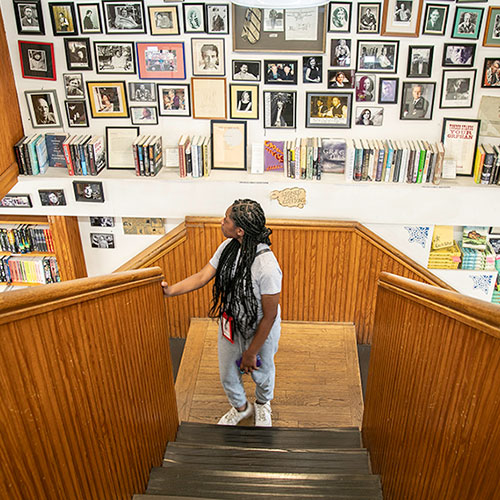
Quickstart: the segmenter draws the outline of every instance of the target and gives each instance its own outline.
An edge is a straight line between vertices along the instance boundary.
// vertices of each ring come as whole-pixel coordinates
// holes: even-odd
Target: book
[[[495,152],[493,148],[490,144],[482,144],[485,154],[480,176],[480,184],[489,184],[493,169],[495,160]]]
[[[45,138],[43,135],[40,135],[34,145],[35,149],[35,153],[37,158],[39,170],[39,174],[43,174],[47,171],[49,164],[49,160],[47,146]]]
[[[186,148],[189,141],[189,135],[182,135],[179,140],[178,144],[179,164],[179,174],[181,178],[187,177],[186,156]]]
[[[144,138],[144,134],[141,134],[136,137],[132,144],[133,155],[134,159],[135,171],[137,176],[140,176],[141,172],[140,171],[140,162],[138,150],[138,145],[142,140]]]
[[[45,138],[50,167],[61,168],[67,168],[67,166],[63,146],[64,141],[68,138],[68,134],[56,134],[46,133]]]
[[[282,172],[284,169],[284,141],[264,141],[264,171],[278,171]]]
[[[362,143],[360,139],[354,139],[355,155],[354,161],[353,180],[356,181],[362,181],[363,157],[364,151]]]
[[[155,137],[149,146],[149,151],[151,170],[151,175],[156,176],[163,166],[163,157],[162,136],[155,136]]]
[[[485,156],[485,152],[483,147],[484,146],[480,145],[477,148],[473,171],[473,174],[474,182],[480,184],[481,174]]]
[[[449,225],[435,225],[432,239],[431,248],[434,250],[450,247],[454,245],[454,231],[453,226]]]
[[[488,227],[480,226],[464,226],[463,230],[462,241],[462,245],[464,248],[468,248],[485,249],[487,240],[488,231]]]

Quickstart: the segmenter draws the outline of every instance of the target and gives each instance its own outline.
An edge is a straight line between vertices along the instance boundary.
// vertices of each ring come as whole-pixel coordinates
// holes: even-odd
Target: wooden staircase
[[[190,499],[252,499],[256,498],[303,499],[367,500],[383,498],[379,477],[371,474],[368,451],[362,448],[360,434],[357,428],[317,429],[293,428],[262,428],[239,426],[228,426],[183,422],[179,428],[176,441],[168,444],[162,467],[152,468],[146,494],[135,495],[132,500]]]

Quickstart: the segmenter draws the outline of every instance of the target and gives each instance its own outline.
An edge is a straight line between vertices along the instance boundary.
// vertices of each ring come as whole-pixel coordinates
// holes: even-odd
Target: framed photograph
[[[134,48],[134,42],[111,42],[95,41],[94,46],[96,73],[119,74],[135,74],[136,70]]]
[[[356,107],[356,119],[355,121],[356,125],[369,126],[382,126],[383,122],[384,107]]]
[[[396,73],[397,69],[399,46],[399,41],[392,41],[358,40],[357,49],[357,71],[368,73]]]
[[[54,47],[52,43],[36,42],[18,40],[22,74],[23,78],[49,80],[56,80],[56,71],[54,59]]]
[[[425,13],[423,19],[422,30],[422,34],[431,35],[443,36],[445,33],[447,22],[449,7],[447,4],[426,3]]]
[[[198,119],[220,119],[225,120],[227,117],[227,108],[226,104],[227,100],[226,93],[226,78],[193,78],[191,80],[191,87],[193,111],[193,118]]]
[[[88,127],[89,125],[86,105],[84,101],[65,101],[65,106],[68,123],[69,127]]]
[[[453,25],[452,38],[467,39],[477,40],[479,36],[484,9],[483,8],[463,7],[457,7],[455,13],[455,17]]]
[[[493,226],[489,228],[489,234],[494,235],[500,236],[500,227],[497,227]]]
[[[93,227],[113,227],[115,226],[115,222],[114,217],[102,216],[90,216],[90,226]]]
[[[415,37],[419,36],[421,16],[423,4],[423,0],[384,0],[384,6],[382,18],[382,35],[395,36],[402,36]]]
[[[3,197],[0,201],[0,207],[11,208],[32,208],[32,204],[31,199],[29,194],[8,194]]]
[[[431,46],[409,46],[407,73],[407,77],[418,78],[428,78],[431,76],[432,68],[434,46],[430,45]]]
[[[232,17],[233,51],[242,51],[266,53],[273,52],[288,52],[308,54],[325,52],[326,29],[328,5],[301,9],[260,9],[256,8],[250,9],[233,3]]]
[[[80,29],[82,34],[91,34],[102,33],[102,20],[101,18],[100,7],[98,3],[87,3],[83,4],[77,4],[78,13],[80,24]]]
[[[296,106],[297,92],[295,91],[288,92],[274,91],[265,91],[263,96],[264,100],[264,128],[287,128],[292,129],[296,128]]]
[[[436,84],[434,82],[430,83],[412,82],[403,82],[402,97],[400,119],[403,120],[431,120],[432,117],[435,89]]]
[[[66,206],[66,201],[63,189],[39,189],[38,192],[40,197],[41,205],[44,206]]]
[[[396,104],[398,99],[399,78],[390,78],[380,77],[379,82],[379,89],[378,104]]]
[[[480,120],[474,119],[465,119],[443,118],[442,139],[446,153],[447,158],[456,162],[456,172],[458,176],[467,176],[472,177],[476,151],[479,137]]]
[[[146,29],[143,0],[102,0],[102,5],[104,13],[104,21],[106,29],[106,33],[111,34],[123,34],[146,33]]]
[[[131,106],[130,109],[131,120],[132,124],[137,125],[154,125],[158,124],[158,111],[156,106]]]
[[[211,120],[212,156],[212,169],[237,170],[246,170],[247,166],[246,158],[247,154],[247,134],[246,121],[233,121]]]
[[[481,87],[486,88],[500,88],[500,55],[496,58],[485,58],[484,66],[483,71],[481,83]]]
[[[92,118],[129,118],[126,90],[124,81],[91,81],[87,83],[87,91],[89,98]]]
[[[185,33],[205,33],[205,3],[183,3],[184,29]]]
[[[379,33],[380,29],[380,19],[381,3],[364,3],[358,3],[358,18],[357,33],[365,34],[375,34]]]
[[[50,14],[53,32],[54,36],[59,36],[78,35],[78,31],[76,18],[76,14],[73,2],[49,2],[48,6]]]
[[[264,60],[264,70],[265,74],[264,81],[267,84],[290,84],[294,85],[297,84],[297,80],[298,60],[280,60]]]
[[[91,248],[107,248],[114,249],[115,247],[114,235],[111,233],[90,233]]]
[[[351,2],[330,2],[329,7],[329,13],[328,30],[329,32],[346,33],[350,33],[352,5]]]
[[[261,61],[251,60],[232,60],[232,80],[253,81],[261,81]]]
[[[306,127],[311,128],[351,128],[352,101],[352,93],[346,93],[324,92],[318,93],[306,92]]]
[[[208,34],[229,34],[229,8],[228,4],[206,4],[206,25]]]
[[[366,75],[356,74],[355,78],[356,98],[356,102],[375,102],[376,90],[376,77],[373,75]]]
[[[353,89],[355,86],[355,70],[328,70],[328,78],[327,87],[330,89]]]
[[[160,116],[191,116],[190,105],[190,84],[184,84],[180,85],[176,84],[169,85],[167,84],[158,84],[158,94],[159,112]]]
[[[90,38],[65,38],[64,41],[65,50],[67,66],[67,70],[92,70],[92,61],[90,47]]]
[[[73,185],[75,197],[75,201],[80,202],[89,202],[104,203],[104,199],[103,186],[101,182],[73,181]]]
[[[136,42],[137,58],[137,62],[139,70],[139,77],[142,79],[185,79],[186,75],[185,67],[184,42],[160,42],[156,43],[152,42]]]
[[[84,88],[83,75],[80,73],[63,73],[63,79],[65,90],[65,94],[67,99],[82,99],[85,97]]]
[[[225,76],[225,59],[224,40],[223,38],[217,39],[213,38],[209,39],[192,38],[191,40],[193,75],[198,76],[208,75],[211,76]]]
[[[169,6],[148,6],[151,35],[180,35],[178,12],[178,9],[176,5]]]
[[[493,7],[489,6],[488,15],[486,25],[483,41],[483,46],[496,47],[500,47],[500,7]]]
[[[443,70],[441,93],[440,108],[471,108],[473,104],[473,100],[476,76],[477,69],[471,69],[467,70]]]
[[[235,119],[259,119],[259,85],[255,84],[230,84],[230,118]]]
[[[139,135],[139,127],[127,126],[122,126],[118,127],[106,127],[106,168],[109,170],[135,170],[135,163],[132,145]]]
[[[445,43],[443,50],[443,58],[442,65],[449,67],[469,67],[473,66],[474,62],[476,45],[474,44],[460,43],[462,44],[454,43]]]
[[[331,39],[331,58],[330,65],[335,67],[348,68],[351,64],[351,39]]]
[[[56,90],[34,90],[30,91],[24,91],[29,111],[31,122],[33,128],[53,128],[62,127],[62,123]]]
[[[13,5],[17,28],[18,34],[22,35],[26,34],[31,35],[45,35],[45,30],[41,4],[41,0],[13,0]]]
[[[147,103],[156,101],[156,84],[151,82],[128,82],[128,94],[130,102],[143,102]]]
[[[322,83],[323,65],[323,60],[322,56],[303,56],[303,83]]]

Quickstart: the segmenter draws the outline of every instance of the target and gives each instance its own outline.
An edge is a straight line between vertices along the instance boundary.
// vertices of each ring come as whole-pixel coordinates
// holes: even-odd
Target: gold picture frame
[[[128,118],[129,114],[126,90],[125,81],[86,81],[92,118]]]
[[[259,119],[259,84],[230,84],[230,117],[233,119]]]

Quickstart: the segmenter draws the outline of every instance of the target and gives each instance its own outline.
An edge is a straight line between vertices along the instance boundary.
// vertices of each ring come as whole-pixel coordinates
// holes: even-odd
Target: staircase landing
[[[283,321],[280,345],[276,358],[276,381],[275,398],[272,403],[273,413],[273,425],[281,427],[361,427],[363,408],[362,393],[354,325],[342,323],[312,323]],[[175,386],[180,421],[207,423],[216,423],[229,407],[226,397],[219,380],[217,356],[217,324],[214,320],[193,318],[191,322]],[[249,376],[244,376],[245,384],[250,403],[254,401],[253,382]],[[252,418],[241,421],[241,425],[253,425]]]

